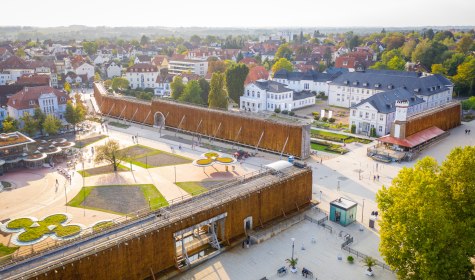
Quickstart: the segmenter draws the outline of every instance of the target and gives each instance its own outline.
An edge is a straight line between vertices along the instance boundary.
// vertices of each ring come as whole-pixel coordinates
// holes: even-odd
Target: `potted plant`
[[[291,268],[291,272],[293,272],[293,273],[297,272],[296,266],[298,261],[298,258],[288,258],[290,259],[286,259],[287,264],[288,263]]]
[[[349,255],[347,258],[347,261],[351,264],[353,264],[354,260],[353,256]]]
[[[374,276],[373,275],[372,267],[376,265],[376,260],[373,258],[369,256],[368,256],[364,258],[363,261],[364,266],[368,267],[367,272],[366,270],[366,275],[370,276]]]

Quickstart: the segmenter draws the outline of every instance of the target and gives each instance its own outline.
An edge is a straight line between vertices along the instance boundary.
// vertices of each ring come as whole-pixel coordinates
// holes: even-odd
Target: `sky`
[[[0,26],[33,26],[46,27],[76,25],[99,26],[156,26],[179,27],[370,27],[441,26],[475,26],[475,0],[469,0],[305,0],[237,0],[233,1],[219,0],[114,0],[81,0],[77,1],[51,0],[22,0],[20,1],[2,1],[0,12]]]

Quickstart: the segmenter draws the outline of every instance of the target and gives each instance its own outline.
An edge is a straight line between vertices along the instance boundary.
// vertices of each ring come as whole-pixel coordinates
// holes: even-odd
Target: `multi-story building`
[[[11,96],[8,101],[7,106],[8,114],[13,118],[18,120],[27,113],[33,116],[35,108],[39,107],[45,114],[52,114],[56,117],[63,120],[66,109],[66,104],[69,99],[68,93],[48,86],[39,86],[37,87],[27,87]]]
[[[94,66],[88,63],[84,63],[86,62],[82,63],[72,64],[75,73],[78,75],[87,75],[87,79],[91,79],[94,77],[95,73]]]
[[[287,85],[288,89],[289,88],[296,91],[314,91],[318,93],[323,92],[328,96],[328,88],[330,82],[341,74],[339,72],[335,74],[321,73],[315,71],[299,72],[290,72],[284,69],[283,69],[276,72],[271,80]]]
[[[139,63],[127,68],[126,74],[126,78],[129,82],[129,86],[133,89],[140,88],[155,88],[155,83],[159,74],[158,68],[152,64],[144,63]]]
[[[405,118],[421,112],[425,110],[425,101],[414,94],[403,88],[398,88],[391,90],[377,93],[363,100],[357,104],[351,107],[349,121],[350,127],[355,124],[356,133],[361,134],[370,135],[371,129],[374,128],[377,136],[381,136],[389,134],[391,129],[392,124],[396,118],[397,108],[403,106],[405,109]]]
[[[179,59],[171,59],[169,62],[168,67],[169,71],[168,69],[169,74],[176,75],[189,72],[189,73],[196,74],[203,77],[206,75],[208,68],[208,62],[206,61],[201,60]]]
[[[10,78],[12,81],[16,81],[17,79],[23,75],[28,74],[32,74],[36,71],[35,70],[29,63],[22,59],[16,56],[12,56],[0,63],[0,72],[4,73],[8,73],[10,74]]]
[[[116,64],[115,62],[111,62],[107,67],[106,72],[107,72],[107,76],[110,80],[111,79],[115,77],[119,77],[123,74],[121,74],[122,68],[121,66]]]
[[[8,83],[13,81],[11,77],[11,74],[8,72],[0,72],[0,85],[6,85]]]
[[[349,108],[359,103],[377,93],[392,90],[398,88],[403,88],[424,100],[427,109],[442,105],[452,100],[453,86],[452,82],[443,76],[436,74],[435,75],[410,72],[383,70],[369,70],[360,72],[350,72],[342,74],[329,83],[329,105]]]
[[[289,111],[303,107],[315,104],[315,95],[308,91],[293,92],[295,90],[290,89],[284,84],[269,80],[260,80],[250,83],[245,86],[244,93],[240,98],[240,110],[256,112],[265,110],[272,111],[276,109],[285,110]]]

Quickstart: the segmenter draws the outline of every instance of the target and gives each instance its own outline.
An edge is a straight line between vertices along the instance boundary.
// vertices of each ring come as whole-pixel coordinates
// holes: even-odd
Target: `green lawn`
[[[107,166],[102,166],[94,168],[82,170],[78,170],[77,172],[82,176],[84,177],[88,177],[98,175],[112,173],[114,172],[113,169],[112,165],[105,165]],[[118,172],[123,171],[128,171],[131,169],[121,164],[119,164],[118,169],[117,167]]]
[[[191,159],[186,157],[171,153],[156,149],[142,145],[138,144],[133,146],[127,147],[119,151],[129,156],[124,161],[135,165],[144,168],[150,168],[167,166],[187,163],[191,163],[193,161]],[[160,160],[154,157],[158,155],[162,155]]]
[[[357,142],[365,144],[372,142],[371,140],[356,137],[342,134],[325,131],[321,130],[313,129],[311,131],[311,135],[313,138],[317,138],[336,142],[348,143]]]
[[[78,140],[75,141],[75,145],[74,147],[78,148],[82,148],[92,144],[101,140],[108,137],[109,136],[103,135],[99,135],[97,136],[91,137]]]
[[[113,226],[115,223],[111,221],[103,221],[98,223],[93,226],[93,230],[94,232],[99,231],[100,231],[109,227]]]
[[[311,148],[314,150],[321,151],[338,154],[344,154],[348,152],[349,150],[343,147],[342,145],[330,143],[331,142],[325,142],[321,141],[313,142],[315,140],[312,140],[311,144]]]
[[[328,146],[326,146],[319,144],[315,143],[311,143],[311,148],[314,150],[321,151],[325,151],[327,147]]]
[[[8,247],[2,244],[0,244],[0,257],[6,256],[11,254],[15,252],[19,247]]]
[[[177,182],[175,184],[188,193],[193,196],[200,194],[207,191],[208,190],[204,187],[198,182]]]
[[[162,207],[167,206],[169,205],[167,201],[163,196],[157,189],[153,184],[144,184],[140,186],[146,200],[150,199],[150,201],[151,209],[154,210],[158,209]]]

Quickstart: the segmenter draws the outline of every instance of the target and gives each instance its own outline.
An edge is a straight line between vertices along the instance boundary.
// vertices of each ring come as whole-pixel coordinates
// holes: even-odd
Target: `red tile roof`
[[[132,66],[127,68],[127,72],[157,72],[158,70],[158,68],[154,65],[147,63],[137,63]]]
[[[424,143],[428,141],[445,133],[446,132],[437,127],[434,126],[418,132],[403,139],[396,138],[388,135],[378,138],[378,141],[391,144],[397,145],[408,148],[412,148]]]
[[[58,99],[58,104],[65,104],[70,99],[67,92],[63,91],[47,86],[39,86],[35,87],[26,87],[22,90],[11,96],[8,101],[7,105],[14,108],[18,110],[24,109],[35,108],[39,106],[38,101],[39,97],[43,94],[54,93]],[[64,97],[63,101],[60,97]]]
[[[50,79],[48,75],[35,74],[32,74],[28,75],[24,75],[18,78],[17,82],[15,83],[19,85],[30,86],[48,86],[49,84]]]
[[[250,83],[254,82],[260,79],[266,79],[269,77],[269,73],[265,68],[264,66],[255,66],[250,69],[244,84],[246,85]]]
[[[33,68],[29,65],[29,63],[22,59],[16,56],[11,56],[3,62],[0,63],[0,69],[29,69]]]

